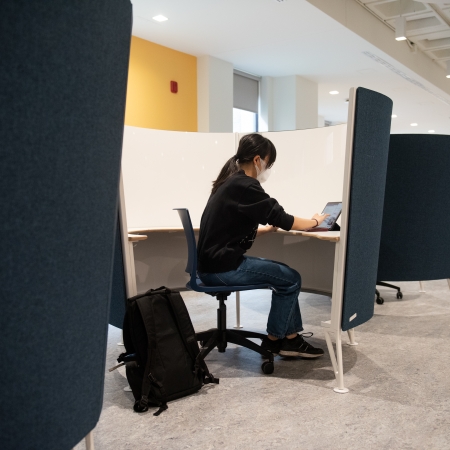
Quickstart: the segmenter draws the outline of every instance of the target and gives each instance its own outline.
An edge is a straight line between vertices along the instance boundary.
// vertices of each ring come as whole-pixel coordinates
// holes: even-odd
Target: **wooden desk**
[[[277,233],[287,235],[299,235],[307,237],[310,237],[322,240],[333,242],[338,242],[340,239],[340,231],[317,232],[294,231],[290,231],[278,230]]]
[[[313,237],[318,239],[332,241],[336,242],[339,241],[340,235],[339,231],[320,232],[316,232],[294,231],[295,230],[287,231],[279,229],[276,234],[293,235],[300,235],[309,237]],[[183,231],[183,228],[179,227],[144,227],[140,228],[129,228],[128,232],[134,234],[129,234],[129,236],[140,234],[153,233],[171,233]],[[199,227],[193,227],[194,231],[197,232],[199,231]]]
[[[140,241],[145,240],[149,237],[145,236],[147,235],[130,234],[128,234],[128,241],[131,242],[136,242]]]

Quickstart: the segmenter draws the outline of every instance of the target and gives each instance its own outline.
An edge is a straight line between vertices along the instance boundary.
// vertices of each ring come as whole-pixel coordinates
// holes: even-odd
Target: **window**
[[[257,121],[258,116],[256,113],[236,108],[233,108],[233,132],[246,132],[244,133],[254,132],[258,131],[258,119]]]
[[[254,132],[258,131],[258,112],[259,90],[259,78],[235,70],[233,80],[233,132]]]

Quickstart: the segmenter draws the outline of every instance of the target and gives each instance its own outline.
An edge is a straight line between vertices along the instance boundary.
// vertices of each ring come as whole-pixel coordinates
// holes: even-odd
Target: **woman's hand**
[[[313,217],[312,219],[318,220],[317,221],[317,226],[321,226],[320,225],[327,217],[329,217],[329,214],[320,215],[316,213]]]

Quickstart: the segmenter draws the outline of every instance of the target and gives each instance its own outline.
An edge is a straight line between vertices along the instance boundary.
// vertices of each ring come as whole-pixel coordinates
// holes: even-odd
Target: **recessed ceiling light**
[[[152,19],[159,22],[163,22],[168,20],[168,18],[162,15],[156,15],[158,16],[154,16]]]
[[[419,125],[416,123],[411,123],[410,125],[414,127]]]
[[[428,130],[429,133],[435,133],[435,130]]]
[[[329,93],[332,95],[336,95],[339,94],[339,91],[330,91]]]
[[[393,114],[392,114],[391,118],[397,118],[397,115]]]

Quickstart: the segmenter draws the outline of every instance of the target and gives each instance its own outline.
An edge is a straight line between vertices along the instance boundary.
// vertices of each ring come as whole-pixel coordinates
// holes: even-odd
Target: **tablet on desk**
[[[313,232],[316,231],[331,231],[335,225],[337,220],[341,214],[342,208],[342,202],[328,202],[320,215],[326,214],[330,214],[318,227],[314,227],[303,231]]]

